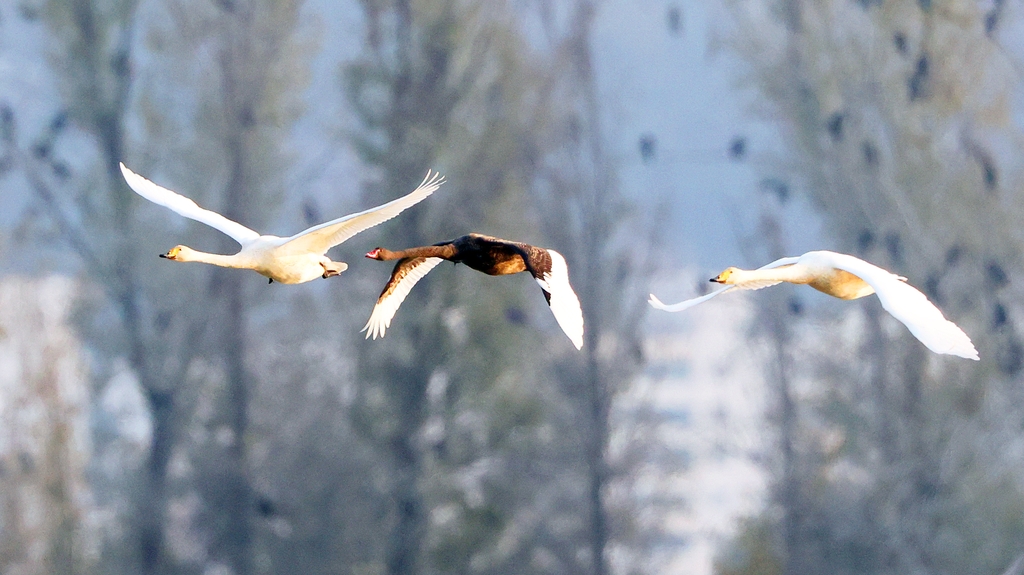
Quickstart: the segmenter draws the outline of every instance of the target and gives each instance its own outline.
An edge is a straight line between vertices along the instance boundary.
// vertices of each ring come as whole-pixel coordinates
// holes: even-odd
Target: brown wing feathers
[[[377,301],[381,302],[393,293],[397,285],[411,272],[426,261],[426,257],[412,257],[410,258],[404,258],[399,260],[393,269],[390,279],[382,291]]]

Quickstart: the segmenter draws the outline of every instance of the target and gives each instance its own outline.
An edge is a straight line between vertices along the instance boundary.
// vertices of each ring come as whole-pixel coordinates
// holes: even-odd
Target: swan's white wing
[[[158,185],[128,169],[124,164],[120,163],[122,174],[129,186],[139,195],[152,202],[165,207],[180,215],[208,225],[231,237],[241,245],[244,246],[258,238],[260,234],[217,213],[200,207],[192,200]]]
[[[792,257],[787,257],[781,258],[763,266],[757,269],[762,270],[767,269],[771,269],[788,265],[792,265],[798,263],[800,256],[796,256]]]
[[[282,253],[311,253],[324,254],[330,248],[343,242],[362,231],[382,223],[398,215],[403,211],[428,197],[444,183],[444,178],[438,173],[428,172],[422,183],[412,193],[377,207],[353,214],[312,227],[287,239],[278,249]]]
[[[549,306],[557,322],[578,350],[583,346],[584,321],[579,300],[569,282],[567,265],[563,256],[554,250],[548,249],[551,260],[551,269],[535,280],[546,293]]]
[[[361,331],[366,331],[366,338],[383,337],[394,315],[415,284],[431,270],[444,260],[440,258],[413,258],[405,262],[401,262],[397,265],[383,292],[380,296],[367,323]]]
[[[735,286],[728,286],[702,296],[683,301],[675,304],[665,304],[658,299],[654,294],[649,294],[649,304],[656,309],[671,312],[678,312],[690,308],[716,296],[735,288]]]
[[[699,297],[694,298],[674,304],[665,304],[652,294],[649,295],[649,304],[656,309],[671,312],[678,312],[687,309],[733,289],[758,289],[782,282],[749,282],[741,286],[731,285]],[[757,269],[770,269],[797,263],[799,257],[785,257],[772,262]]]
[[[815,252],[816,256],[828,261],[832,267],[838,268],[858,276],[874,289],[884,309],[908,327],[912,334],[934,352],[941,354],[949,354],[970,359],[979,360],[978,352],[967,335],[954,323],[946,319],[938,308],[928,300],[923,293],[903,281],[896,275],[874,265],[849,255],[829,252]]]

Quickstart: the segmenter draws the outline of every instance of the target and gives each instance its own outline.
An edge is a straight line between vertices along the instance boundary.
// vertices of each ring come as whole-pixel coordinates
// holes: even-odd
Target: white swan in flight
[[[731,267],[709,281],[725,284],[727,287],[702,296],[667,306],[651,293],[649,302],[654,308],[671,312],[681,311],[733,289],[759,289],[783,282],[808,285],[824,293],[841,299],[852,300],[876,293],[884,309],[908,327],[912,334],[934,352],[978,360],[978,353],[968,336],[956,325],[946,319],[938,308],[928,300],[923,293],[906,283],[906,279],[852,256],[828,251],[812,251],[798,257],[782,258],[752,272]]]
[[[228,235],[241,245],[240,251],[231,255],[214,254],[197,251],[183,245],[176,246],[159,256],[173,261],[206,263],[223,267],[250,269],[274,281],[286,284],[296,284],[337,275],[347,269],[347,263],[333,261],[325,255],[330,248],[343,242],[360,232],[389,220],[432,194],[445,181],[441,174],[428,171],[422,183],[410,194],[374,208],[339,218],[310,228],[293,236],[284,238],[271,235],[262,235],[215,212],[204,209],[191,200],[156,184],[134,173],[121,163],[120,168],[127,183],[137,194],[180,215],[208,225]]]

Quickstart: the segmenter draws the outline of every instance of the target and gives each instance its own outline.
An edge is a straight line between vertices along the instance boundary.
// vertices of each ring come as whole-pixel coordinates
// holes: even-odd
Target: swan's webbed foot
[[[325,271],[321,277],[325,279],[338,275],[347,269],[347,264],[340,262],[331,262],[327,263],[320,263]]]
[[[272,284],[273,283],[273,279],[272,278],[268,278],[268,284]]]

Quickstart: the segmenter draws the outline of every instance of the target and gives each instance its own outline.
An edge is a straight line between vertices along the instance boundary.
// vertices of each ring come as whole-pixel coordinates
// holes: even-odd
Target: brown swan
[[[529,271],[541,287],[556,320],[578,350],[583,346],[583,318],[579,301],[569,282],[567,265],[563,257],[556,251],[479,234],[472,233],[454,239],[429,246],[415,247],[397,252],[378,247],[365,254],[367,258],[385,261],[398,260],[389,280],[382,292],[365,327],[366,338],[383,336],[398,308],[416,283],[443,260],[459,263],[489,275],[506,275]]]

